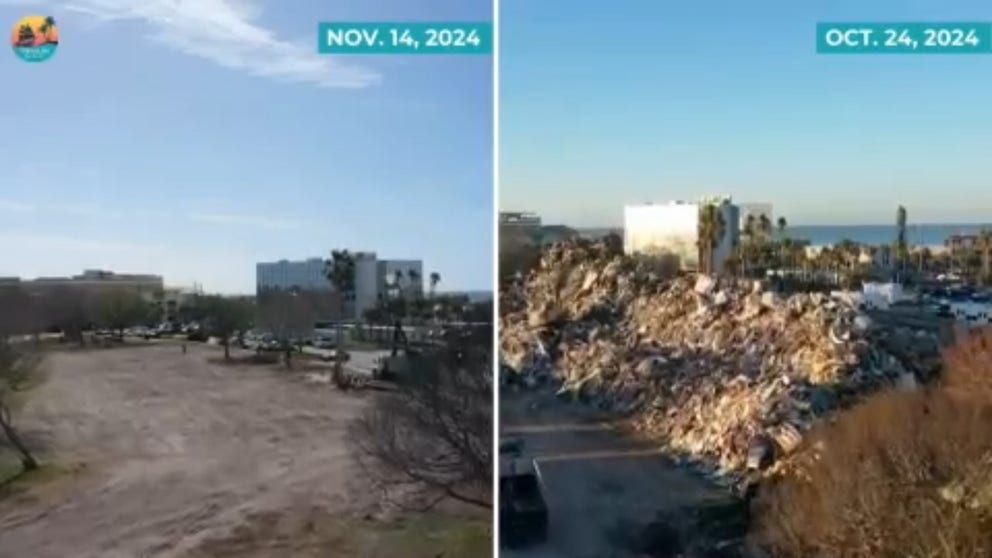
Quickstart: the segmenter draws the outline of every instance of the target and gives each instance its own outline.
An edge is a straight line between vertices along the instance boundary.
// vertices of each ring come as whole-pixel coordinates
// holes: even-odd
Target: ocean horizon
[[[871,224],[867,225],[796,225],[786,227],[786,235],[791,238],[808,241],[813,245],[836,244],[844,240],[867,244],[889,244],[895,242],[897,229],[896,224]],[[928,224],[907,224],[907,242],[912,245],[938,246],[944,244],[946,239],[953,235],[962,235],[977,234],[983,229],[992,230],[992,224]],[[576,229],[582,236],[591,237],[603,236],[612,231],[622,232],[623,226],[617,227],[580,227]],[[779,235],[776,228],[775,235]]]

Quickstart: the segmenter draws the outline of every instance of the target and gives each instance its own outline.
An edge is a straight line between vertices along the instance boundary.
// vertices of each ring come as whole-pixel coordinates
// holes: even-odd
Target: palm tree
[[[897,235],[895,244],[898,266],[898,270],[900,277],[904,269],[908,251],[906,227],[907,225],[907,213],[905,208],[900,204],[897,209],[897,214],[896,219],[897,223]]]
[[[977,243],[977,247],[981,254],[981,275],[980,279],[983,284],[989,284],[992,279],[992,231],[983,228],[978,235]]]
[[[749,264],[752,259],[754,251],[756,219],[753,213],[748,213],[742,232],[746,242],[740,249],[740,260],[743,274],[746,275],[749,269]]]
[[[786,217],[782,216],[777,219],[777,224],[779,236],[779,243],[780,247],[779,252],[780,266],[786,267],[785,256],[787,249],[787,239],[786,235],[787,223]]]
[[[49,33],[56,28],[56,24],[54,18],[50,16],[45,18],[43,23],[39,26],[39,30],[45,38],[45,44],[59,44],[57,39],[54,40],[49,37]]]
[[[772,228],[772,224],[770,218],[766,214],[762,213],[759,219],[759,232],[762,237],[766,242],[771,236]]]
[[[723,213],[717,205],[710,203],[700,206],[699,219],[699,226],[697,246],[699,250],[700,267],[706,273],[713,273],[715,263],[714,258],[715,250],[719,245],[725,233],[726,224]]]
[[[407,278],[411,286],[415,287],[420,285],[421,275],[416,269],[411,268],[407,270]],[[419,290],[422,291],[422,286]]]
[[[338,294],[338,318],[336,326],[336,342],[334,375],[339,386],[343,385],[342,369],[343,365],[343,325],[345,305],[345,294],[354,292],[356,279],[356,268],[354,255],[347,250],[332,250],[330,260],[325,261],[325,275],[334,287]]]
[[[780,266],[782,269],[786,269],[792,272],[794,267],[795,260],[793,257],[795,244],[792,238],[787,237],[783,237],[780,241],[779,257],[780,261]]]
[[[789,253],[790,253],[789,259],[792,263],[794,267],[799,267],[802,271],[802,276],[804,281],[809,279],[811,262],[807,256],[806,248],[810,244],[806,240],[790,239]]]
[[[435,295],[437,285],[441,282],[441,275],[437,272],[431,272],[429,277],[430,291],[430,295],[433,299],[434,293]]]
[[[755,233],[756,224],[756,220],[753,213],[749,213],[746,219],[743,234],[747,237],[752,240]]]

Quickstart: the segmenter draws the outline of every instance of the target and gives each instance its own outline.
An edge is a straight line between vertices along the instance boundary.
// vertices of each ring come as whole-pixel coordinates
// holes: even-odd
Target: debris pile
[[[633,415],[642,429],[665,440],[671,449],[715,466],[720,474],[732,477],[749,470],[764,469],[798,447],[814,418],[846,404],[871,391],[888,386],[911,390],[934,374],[939,365],[938,342],[933,333],[905,328],[881,327],[847,300],[819,293],[778,294],[767,290],[761,282],[724,280],[703,276],[665,278],[649,263],[625,257],[617,247],[578,239],[550,247],[529,277],[501,293],[500,345],[507,367],[533,384],[551,378],[562,384],[562,391],[597,405]]]

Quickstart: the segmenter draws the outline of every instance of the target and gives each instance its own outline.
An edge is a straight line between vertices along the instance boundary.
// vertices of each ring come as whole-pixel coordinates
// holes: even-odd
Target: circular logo
[[[14,25],[11,36],[11,42],[14,53],[23,60],[29,62],[41,62],[50,58],[56,51],[59,41],[59,32],[54,19],[50,16],[28,16],[22,18]]]

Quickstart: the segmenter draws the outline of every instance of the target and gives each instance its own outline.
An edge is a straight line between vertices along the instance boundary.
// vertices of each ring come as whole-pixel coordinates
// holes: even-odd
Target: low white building
[[[732,254],[739,241],[739,210],[728,197],[702,199],[698,202],[672,202],[665,204],[651,204],[626,206],[624,212],[624,248],[626,254],[676,258],[681,269],[696,269],[700,267],[698,246],[700,209],[704,204],[715,204],[723,217],[724,233],[713,252],[714,271],[721,272],[725,260]]]

